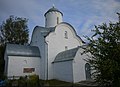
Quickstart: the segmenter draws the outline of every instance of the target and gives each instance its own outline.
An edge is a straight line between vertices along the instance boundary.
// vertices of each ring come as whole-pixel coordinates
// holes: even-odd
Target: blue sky
[[[64,15],[63,18],[64,21],[70,23],[76,30],[79,36],[84,40],[83,35],[86,36],[91,36],[92,32],[91,33],[91,29],[94,29],[94,25],[98,25],[104,23],[109,23],[107,22],[112,21],[114,22],[118,20],[116,13],[116,12],[120,12],[120,0],[0,0],[0,24],[11,15],[13,15],[19,17],[24,17],[28,19],[28,25],[30,33],[31,36],[33,30],[36,25],[43,26],[44,26],[44,14],[48,9],[52,7],[53,3],[55,6],[55,7],[59,9],[63,14]]]

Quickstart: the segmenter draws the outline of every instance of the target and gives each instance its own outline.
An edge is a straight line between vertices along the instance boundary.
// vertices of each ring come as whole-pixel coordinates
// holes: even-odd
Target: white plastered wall
[[[84,80],[86,80],[85,70],[85,66],[86,62],[84,59],[85,59],[89,56],[86,56],[86,54],[81,55],[82,52],[83,54],[83,49],[82,48],[78,48],[80,49],[78,50],[74,59],[73,66],[73,71],[74,79],[74,83],[77,82]]]
[[[40,60],[40,65],[41,63],[40,68],[41,79],[45,79],[43,80],[47,79],[46,72],[46,63],[47,59],[46,61],[47,57],[45,49],[45,42],[44,38],[41,34],[40,29],[34,29],[32,36],[30,45],[33,46],[37,46],[39,48],[41,57]]]
[[[45,27],[49,28],[50,27],[55,27],[57,24],[62,22],[62,14],[58,12],[53,12],[55,11],[47,13],[45,19],[46,17],[45,23]],[[57,21],[58,21],[58,22],[57,23]]]
[[[54,60],[57,54],[63,51],[65,51],[65,47],[66,45],[68,49],[71,49],[82,45],[82,41],[77,37],[73,29],[70,25],[63,23],[61,24],[60,24],[56,27],[54,32],[50,33],[46,38],[46,41],[48,45],[48,79],[53,79],[53,67],[52,63]],[[67,31],[68,37],[68,39],[65,38],[65,31]]]
[[[59,62],[53,63],[54,65],[54,74],[53,72],[54,76],[54,79],[56,79],[69,82],[73,82],[73,68],[72,61],[65,61],[63,62]]]
[[[15,56],[8,56],[8,65],[7,70],[8,68],[7,75],[8,77],[15,76],[22,76],[35,74],[40,76],[38,77],[42,77],[40,75],[40,57],[29,57]],[[35,68],[35,72],[31,73],[23,73],[23,69],[25,68]]]

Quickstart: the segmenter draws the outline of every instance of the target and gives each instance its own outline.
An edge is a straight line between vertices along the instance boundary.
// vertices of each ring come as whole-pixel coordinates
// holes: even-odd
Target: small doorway
[[[91,78],[91,68],[89,63],[86,63],[85,66],[85,68],[86,80],[90,80]]]

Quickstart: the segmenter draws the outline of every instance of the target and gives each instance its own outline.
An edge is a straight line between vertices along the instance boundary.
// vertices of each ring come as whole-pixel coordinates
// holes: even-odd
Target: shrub
[[[26,87],[27,85],[27,79],[25,77],[21,77],[18,79],[18,83],[19,87]]]
[[[27,84],[27,86],[30,87],[38,87],[39,85],[39,76],[37,75],[30,75],[28,80],[27,81],[28,86]]]

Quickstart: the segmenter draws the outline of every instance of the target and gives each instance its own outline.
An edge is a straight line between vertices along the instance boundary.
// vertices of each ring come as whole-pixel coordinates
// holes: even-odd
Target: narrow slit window
[[[68,50],[68,48],[69,47],[65,46],[65,50]]]
[[[59,24],[59,17],[57,17],[57,24]]]
[[[69,32],[65,31],[65,38],[68,39],[68,33]]]
[[[47,18],[46,17],[45,21],[46,19],[45,26],[47,26]]]

